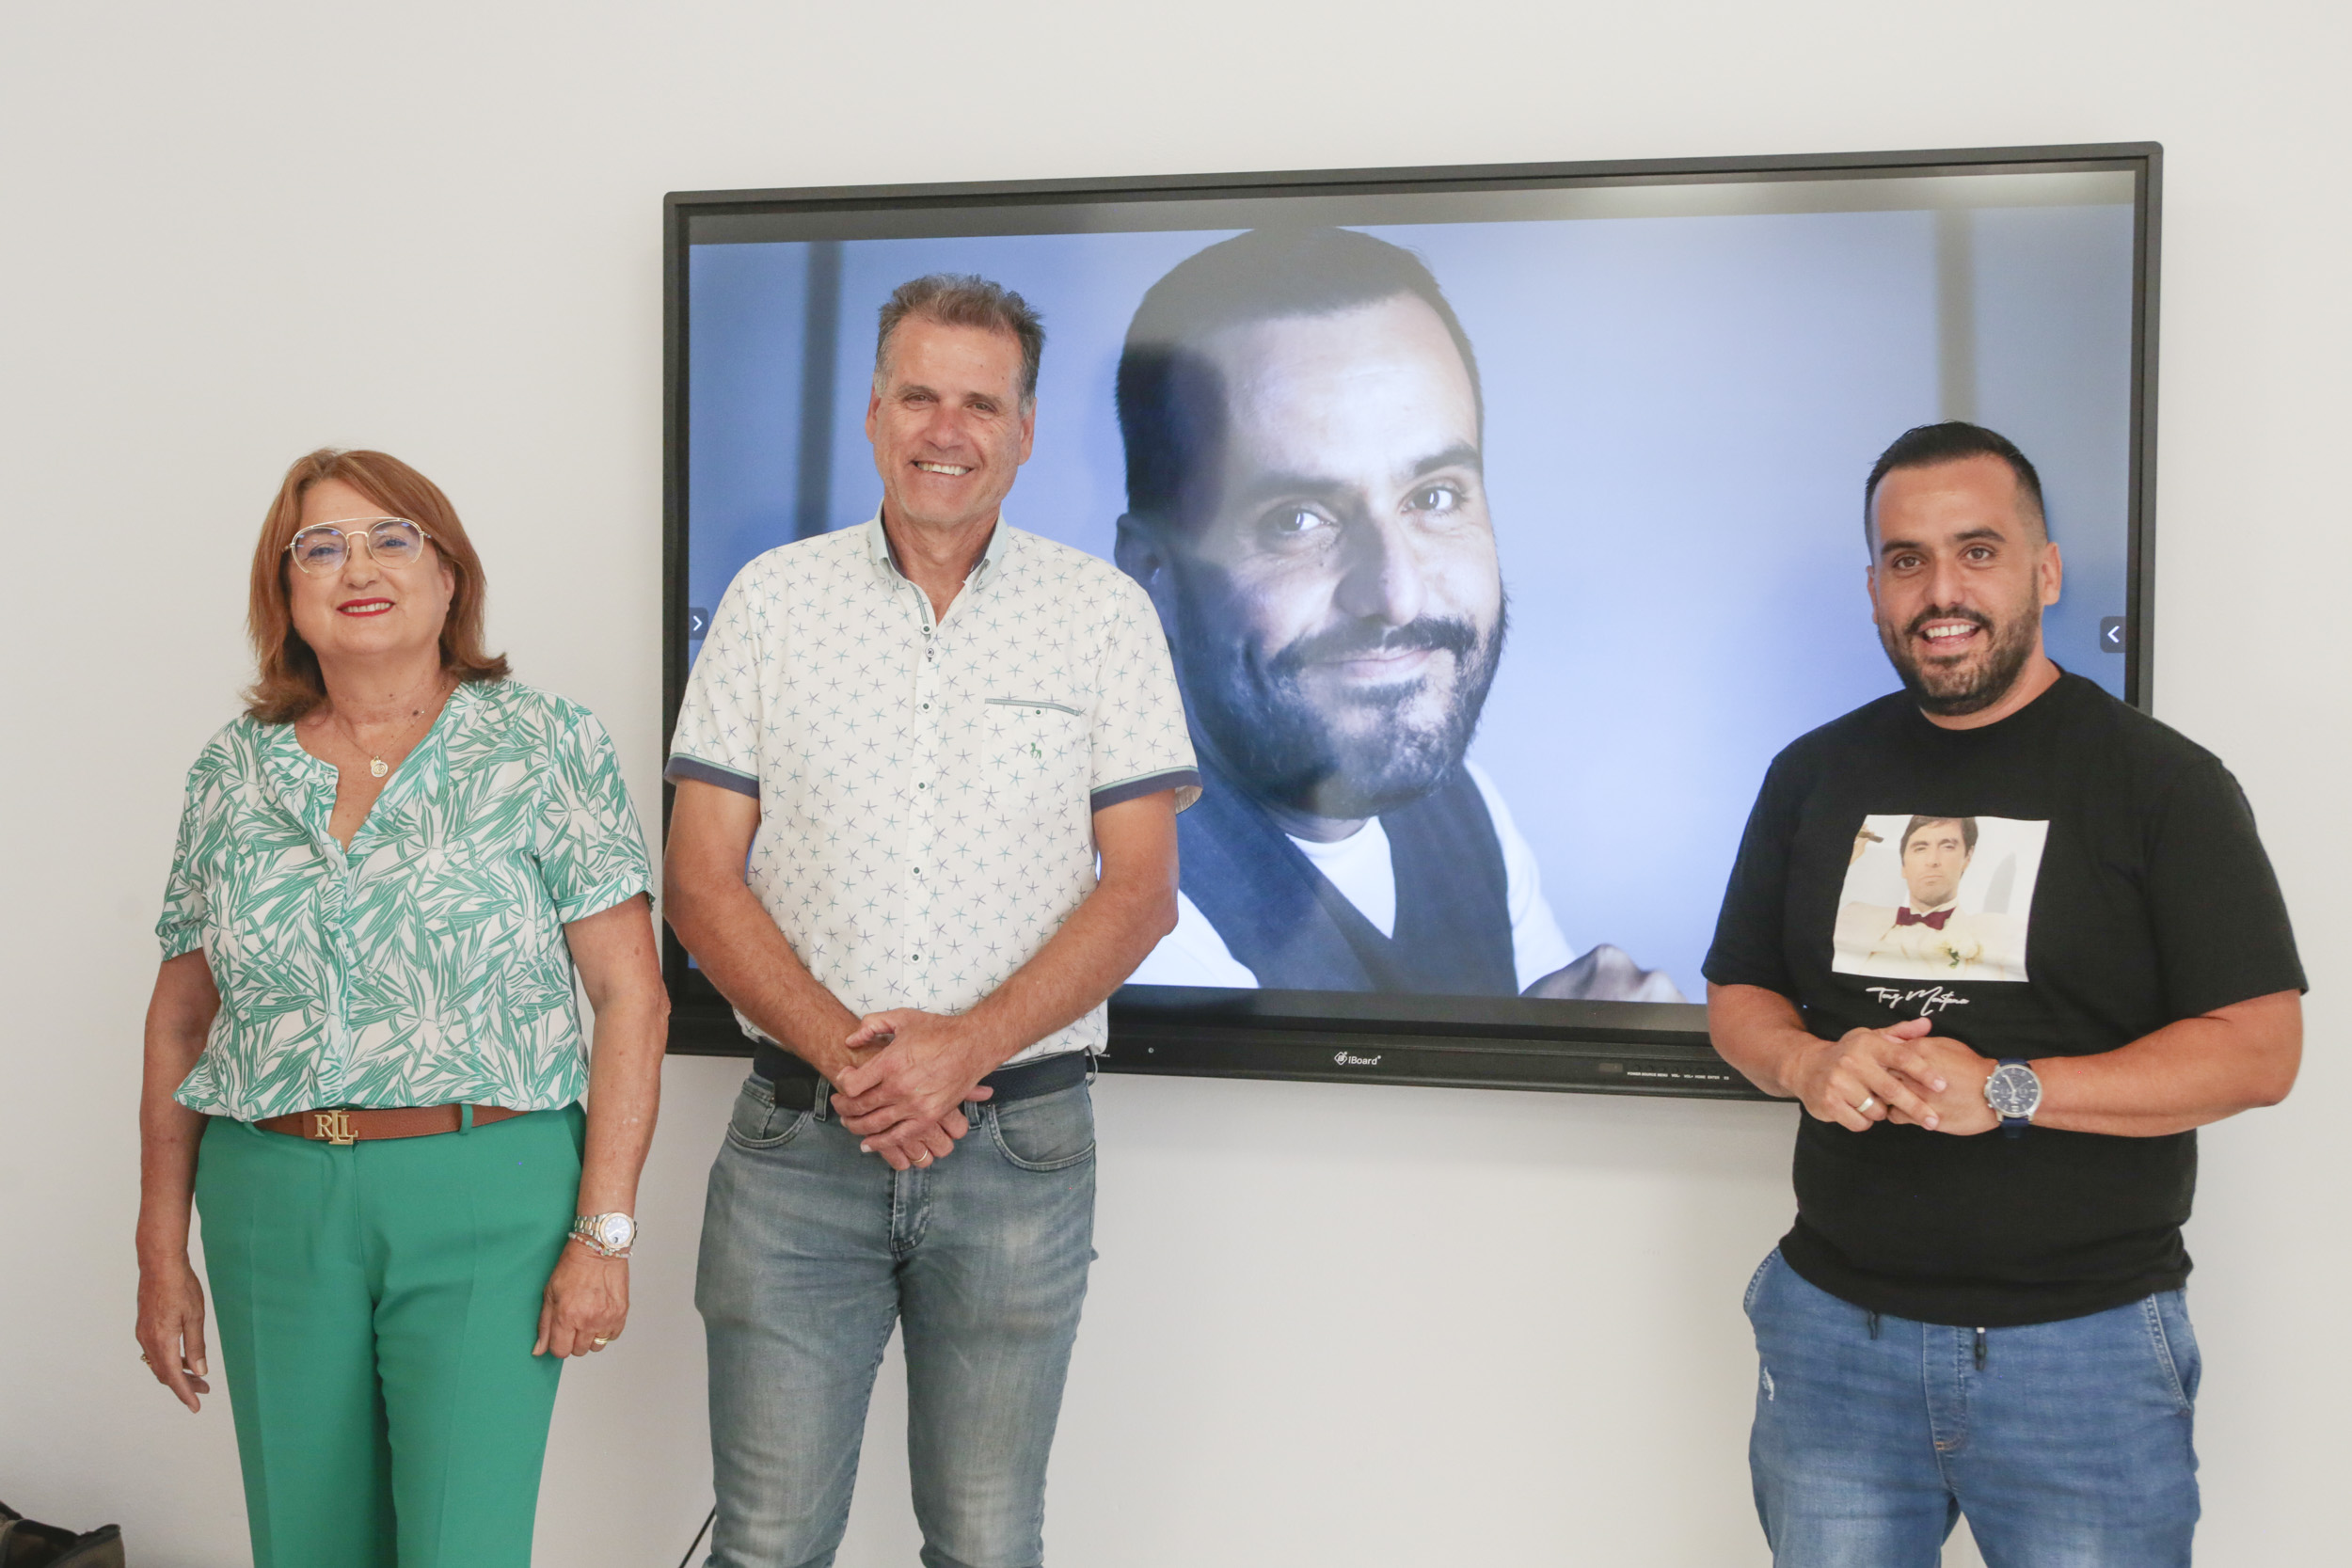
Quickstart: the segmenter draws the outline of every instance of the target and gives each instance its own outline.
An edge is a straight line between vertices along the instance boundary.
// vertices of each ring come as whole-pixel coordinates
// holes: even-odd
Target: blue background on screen
[[[1797,736],[1895,687],[1867,614],[1859,487],[1877,452],[1911,424],[1969,416],[2014,438],[2039,467],[2067,569],[2064,599],[2044,620],[2053,657],[2122,694],[2122,658],[2098,649],[2098,622],[2125,612],[2132,242],[2129,206],[1983,208],[1967,214],[1966,314],[1958,342],[1947,325],[1951,248],[1939,282],[1937,214],[1908,211],[1366,227],[1423,255],[1457,310],[1479,356],[1487,409],[1486,476],[1512,615],[1512,634],[1471,755],[1491,771],[1539,861],[1545,889],[1572,943],[1614,942],[1701,997],[1700,966],[1745,815],[1771,756]],[[978,272],[1023,293],[1047,321],[1035,451],[1006,507],[1012,524],[1108,556],[1125,495],[1111,386],[1120,344],[1136,304],[1153,280],[1229,230],[861,240],[842,245],[829,468],[816,493],[823,528],[859,524],[875,511],[881,490],[863,433],[876,311],[895,285],[930,271]],[[744,562],[796,536],[809,245],[784,243],[696,245],[690,258],[690,604],[711,608]]]

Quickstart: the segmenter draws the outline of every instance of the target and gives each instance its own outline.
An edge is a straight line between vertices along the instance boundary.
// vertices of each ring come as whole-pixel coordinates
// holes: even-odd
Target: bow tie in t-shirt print
[[[1835,919],[1833,971],[1875,977],[1951,982],[2024,982],[2026,978],[2030,910],[2048,827],[2047,821],[1915,813],[1866,815],[1856,828]]]

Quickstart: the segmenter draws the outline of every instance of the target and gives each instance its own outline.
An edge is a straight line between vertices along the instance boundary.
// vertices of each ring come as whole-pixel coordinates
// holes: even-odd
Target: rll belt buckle
[[[333,1145],[345,1146],[355,1143],[356,1133],[345,1112],[341,1110],[314,1113],[317,1137]]]

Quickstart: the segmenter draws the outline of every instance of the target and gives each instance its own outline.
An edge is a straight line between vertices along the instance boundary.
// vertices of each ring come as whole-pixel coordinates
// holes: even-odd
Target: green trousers
[[[240,1450],[256,1568],[529,1568],[540,1472],[562,1360],[531,1354],[543,1292],[575,1212],[585,1117],[575,1105],[437,1135],[334,1147],[215,1117],[201,1139],[196,1187],[203,1248]]]

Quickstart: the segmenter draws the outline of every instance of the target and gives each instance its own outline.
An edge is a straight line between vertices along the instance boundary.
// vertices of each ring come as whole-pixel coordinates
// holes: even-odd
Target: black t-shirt
[[[1790,997],[1819,1037],[1931,1015],[1936,1032],[1995,1059],[2085,1055],[2114,1050],[2185,1017],[2305,985],[2283,903],[2242,791],[2215,756],[2080,677],[2068,674],[2025,708],[1990,727],[1950,731],[1931,723],[1902,692],[1876,701],[1795,741],[1772,762],[1746,829],[1704,973],[1714,984],[1760,986]],[[1960,1136],[1883,1122],[1861,1133],[1806,1116],[1793,1160],[1799,1218],[1781,1246],[1790,1267],[1820,1289],[1867,1309],[1946,1324],[2004,1326],[2083,1316],[2184,1284],[2190,1266],[2180,1234],[2195,1189],[2195,1133],[2137,1138],[2047,1130]]]

